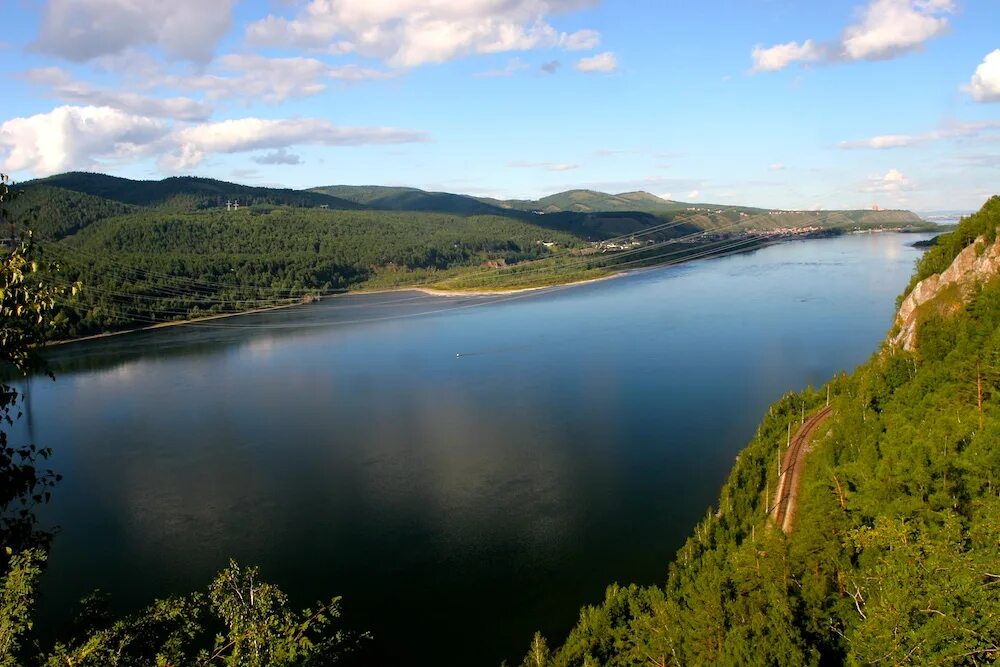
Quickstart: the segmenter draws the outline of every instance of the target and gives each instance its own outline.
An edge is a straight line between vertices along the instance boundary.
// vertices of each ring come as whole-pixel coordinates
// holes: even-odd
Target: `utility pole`
[[[804,401],[801,405],[801,419],[800,424],[804,424]]]
[[[830,386],[828,385],[827,389],[827,393],[826,406],[829,407],[830,403]]]
[[[979,416],[980,426],[981,431],[983,427],[983,393],[982,386],[981,363],[977,359],[977,396]]]

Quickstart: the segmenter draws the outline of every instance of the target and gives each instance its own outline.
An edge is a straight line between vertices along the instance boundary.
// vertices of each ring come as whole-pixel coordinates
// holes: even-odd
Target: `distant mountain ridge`
[[[466,195],[442,192],[430,192],[410,187],[336,185],[312,188],[309,191],[339,198],[374,209],[399,211],[406,210],[441,212],[465,214],[505,214],[507,210],[482,200]]]
[[[919,224],[922,218],[908,211],[791,211],[734,205],[683,202],[665,199],[643,190],[612,194],[586,189],[576,189],[552,194],[536,200],[500,199],[445,192],[433,192],[411,187],[366,185],[330,185],[301,190],[244,185],[208,178],[189,176],[171,177],[160,180],[136,180],[90,172],[68,172],[22,183],[21,187],[47,186],[81,193],[133,206],[161,206],[173,204],[189,208],[206,208],[223,205],[230,200],[239,200],[241,205],[270,204],[352,210],[420,211],[472,215],[549,214],[559,213],[604,214],[642,213],[658,216],[670,216],[685,212],[692,217],[737,213],[753,216],[781,214],[791,219],[806,220],[848,214],[857,222],[871,224],[881,219],[888,224]]]
[[[689,204],[664,199],[647,192],[639,191],[611,194],[585,189],[575,189],[553,194],[536,200],[483,200],[494,202],[500,207],[545,212],[579,212],[586,213],[602,211],[638,211],[650,213],[669,213],[685,210]]]

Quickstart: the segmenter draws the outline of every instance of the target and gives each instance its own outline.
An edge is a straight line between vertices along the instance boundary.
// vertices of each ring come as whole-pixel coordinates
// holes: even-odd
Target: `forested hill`
[[[578,623],[556,649],[536,635],[524,665],[807,665],[844,664],[981,665],[1000,659],[1000,488],[993,485],[1000,480],[1000,277],[994,273],[940,292],[948,307],[929,309],[920,320],[919,343],[912,353],[887,343],[866,364],[831,381],[827,387],[788,394],[770,408],[755,437],[740,454],[718,500],[678,552],[661,586],[609,586],[604,602],[582,610]],[[777,460],[790,425],[826,404],[828,389],[833,413],[808,453],[793,531],[787,536],[766,519],[777,483]],[[917,267],[915,281],[947,270],[962,250],[976,243],[975,255],[997,254],[993,244],[1000,221],[1000,197],[995,197],[925,255]]]
[[[400,211],[424,211],[465,214],[486,214],[503,215],[511,212],[505,208],[487,203],[465,195],[440,192],[429,192],[415,188],[376,186],[327,186],[312,189],[311,191],[341,198],[373,209]]]
[[[88,172],[70,172],[19,184],[21,188],[30,190],[34,185],[43,185],[87,194],[109,200],[139,206],[160,206],[169,205],[181,209],[200,209],[224,206],[230,200],[237,201],[244,206],[259,204],[286,205],[304,207],[322,207],[350,210],[363,208],[356,203],[325,194],[310,191],[249,186],[200,177],[173,177],[157,181],[135,180]]]
[[[517,210],[450,193],[432,193],[410,188],[337,186],[310,191],[254,187],[195,177],[140,181],[98,174],[74,172],[23,183],[8,210],[19,229],[32,228],[46,257],[58,263],[57,279],[68,285],[80,280],[86,288],[75,302],[62,304],[56,318],[63,338],[296,302],[351,289],[379,289],[417,285],[447,289],[504,289],[545,286],[604,276],[615,271],[749,249],[784,238],[875,229],[935,229],[908,213],[851,211],[791,212],[694,208],[657,214],[639,210]],[[652,195],[634,193],[610,197],[639,204],[655,203]]]

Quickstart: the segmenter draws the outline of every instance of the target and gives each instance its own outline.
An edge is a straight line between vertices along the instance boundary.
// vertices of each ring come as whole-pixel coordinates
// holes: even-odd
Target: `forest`
[[[531,643],[523,665],[660,665],[985,664],[1000,658],[1000,491],[991,487],[1000,465],[1000,277],[973,287],[969,300],[953,314],[933,316],[921,325],[919,350],[912,354],[886,345],[853,373],[836,376],[827,386],[788,394],[770,408],[751,443],[742,451],[720,495],[676,555],[662,586],[609,585],[604,602],[582,609],[577,625],[557,647],[538,634]],[[769,494],[777,485],[777,459],[791,425],[826,403],[828,396],[835,413],[808,457],[794,530],[788,535],[768,524]],[[994,197],[976,214],[967,218],[919,261],[914,280],[938,273],[979,236],[995,239],[1000,220],[1000,197]]]
[[[139,181],[75,171],[21,184],[9,212],[21,230],[31,229],[42,254],[51,261],[53,280],[64,286],[79,283],[85,286],[77,300],[57,302],[54,337],[64,339],[181,320],[306,302],[351,290],[371,290],[418,286],[450,290],[498,290],[545,286],[601,277],[618,271],[749,250],[777,239],[755,234],[786,227],[812,230],[815,235],[874,228],[924,230],[927,225],[908,212],[772,212],[734,207],[690,210],[643,193],[614,196],[579,191],[545,199],[546,212],[532,211],[529,203],[491,202],[451,193],[431,193],[416,189],[343,186],[302,190],[252,187],[201,178],[178,177],[155,181]]]

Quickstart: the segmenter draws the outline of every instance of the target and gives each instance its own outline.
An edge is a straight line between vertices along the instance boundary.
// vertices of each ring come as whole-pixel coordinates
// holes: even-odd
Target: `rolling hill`
[[[206,208],[224,206],[227,200],[238,200],[242,205],[267,204],[306,207],[326,207],[344,210],[351,210],[364,208],[357,203],[322,193],[300,190],[248,186],[212,179],[188,176],[167,178],[157,181],[135,180],[90,172],[70,172],[19,184],[22,189],[28,189],[40,185],[55,187],[96,196],[105,199],[138,206],[165,206],[186,209]]]
[[[466,195],[441,192],[431,192],[409,187],[369,186],[354,186],[340,185],[313,188],[309,191],[347,200],[373,209],[399,211],[422,211],[471,215],[492,214],[505,214],[509,211]]]

